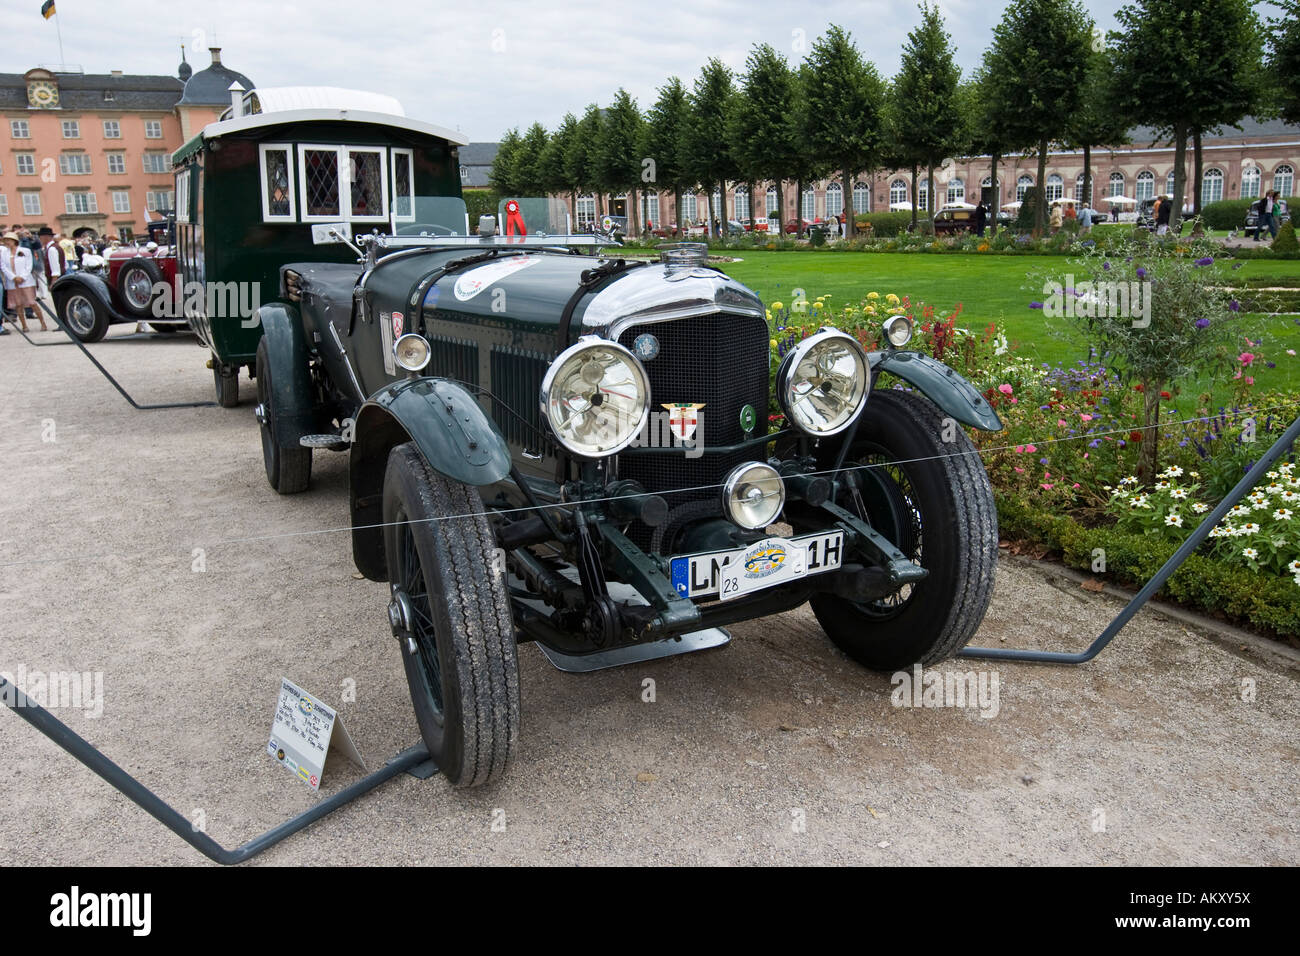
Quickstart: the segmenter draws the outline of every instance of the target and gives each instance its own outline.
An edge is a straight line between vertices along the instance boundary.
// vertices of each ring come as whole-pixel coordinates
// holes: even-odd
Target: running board
[[[723,628],[710,628],[668,638],[581,654],[569,654],[547,646],[540,641],[534,641],[554,667],[563,672],[583,673],[690,653],[724,646],[731,642],[731,633]]]

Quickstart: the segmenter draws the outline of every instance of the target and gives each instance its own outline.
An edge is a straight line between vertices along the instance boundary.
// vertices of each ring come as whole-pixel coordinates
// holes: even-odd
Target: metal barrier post
[[[168,804],[44,708],[32,702],[22,690],[0,675],[0,699],[17,714],[64,749],[205,856],[223,865],[242,863],[399,774],[429,763],[429,754],[422,743],[393,756],[383,767],[303,812],[233,850],[224,848],[204,832],[195,830],[189,819]]]
[[[958,657],[977,659],[1006,660],[1046,663],[1077,664],[1089,661],[1100,653],[1129,621],[1208,536],[1210,532],[1237,503],[1250,492],[1260,479],[1300,435],[1300,416],[1209,514],[1168,560],[1085,651],[1073,653],[1019,649],[968,647],[958,652]]]
[[[132,407],[138,410],[150,410],[205,407],[215,406],[216,403],[211,401],[176,403],[142,404],[135,401],[131,396],[93,355],[80,340],[71,334],[55,312],[41,300],[37,299],[37,303],[55,322],[62,331],[68,336],[70,343],[76,345],[81,351],[104,376]],[[35,343],[24,333],[19,330],[25,339],[36,348],[48,345],[69,343]]]

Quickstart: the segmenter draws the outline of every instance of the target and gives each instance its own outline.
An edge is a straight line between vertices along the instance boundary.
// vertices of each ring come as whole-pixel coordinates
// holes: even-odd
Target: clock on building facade
[[[30,106],[38,108],[57,108],[59,104],[59,90],[57,84],[51,80],[33,80],[28,83],[28,98]]]

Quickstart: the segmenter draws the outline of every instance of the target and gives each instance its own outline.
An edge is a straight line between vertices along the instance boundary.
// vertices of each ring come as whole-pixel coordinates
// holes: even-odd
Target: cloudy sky
[[[223,61],[261,86],[333,85],[395,94],[409,115],[462,131],[471,140],[496,140],[505,128],[539,121],[552,129],[567,110],[579,113],[590,101],[605,105],[622,85],[647,109],[666,77],[676,74],[690,83],[710,55],[740,69],[753,44],[768,42],[795,62],[831,22],[849,29],[863,52],[886,77],[897,71],[900,47],[918,19],[912,0],[785,0],[657,0],[633,3],[625,0],[544,0],[540,2],[380,0],[222,0],[218,2],[111,0],[56,0],[66,61],[89,72],[174,73],[183,44],[196,69],[209,63],[208,45],[221,45]],[[5,0],[5,71],[19,71],[60,61],[55,24],[40,18],[41,0]],[[998,0],[940,0],[964,71],[976,66],[1006,3]],[[1091,0],[1085,4],[1102,29],[1112,27],[1121,0]]]

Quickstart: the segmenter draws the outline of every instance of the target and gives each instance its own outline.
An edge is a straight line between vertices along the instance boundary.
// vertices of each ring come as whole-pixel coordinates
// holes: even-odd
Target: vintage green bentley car
[[[994,430],[1002,425],[981,394],[951,369],[907,348],[912,329],[905,315],[889,319],[887,350],[868,355],[854,338],[829,328],[804,339],[785,356],[774,380],[786,427],[769,428],[769,331],[758,295],[707,264],[701,247],[669,246],[655,262],[600,254],[610,237],[566,235],[562,211],[541,200],[509,200],[471,236],[446,234],[464,217],[459,199],[422,202],[417,235],[359,237],[359,262],[301,262],[284,265],[279,301],[262,305],[256,376],[266,475],[277,492],[307,489],[314,448],[348,451],[354,564],[368,579],[390,583],[388,619],[405,667],[419,725],[434,760],[455,785],[481,784],[501,774],[516,750],[520,717],[517,645],[534,641],[560,669],[582,671],[718,646],[731,639],[724,626],[809,604],[828,635],[850,657],[871,668],[890,669],[945,659],[968,642],[983,618],[992,590],[998,537],[988,477],[961,425]]]

